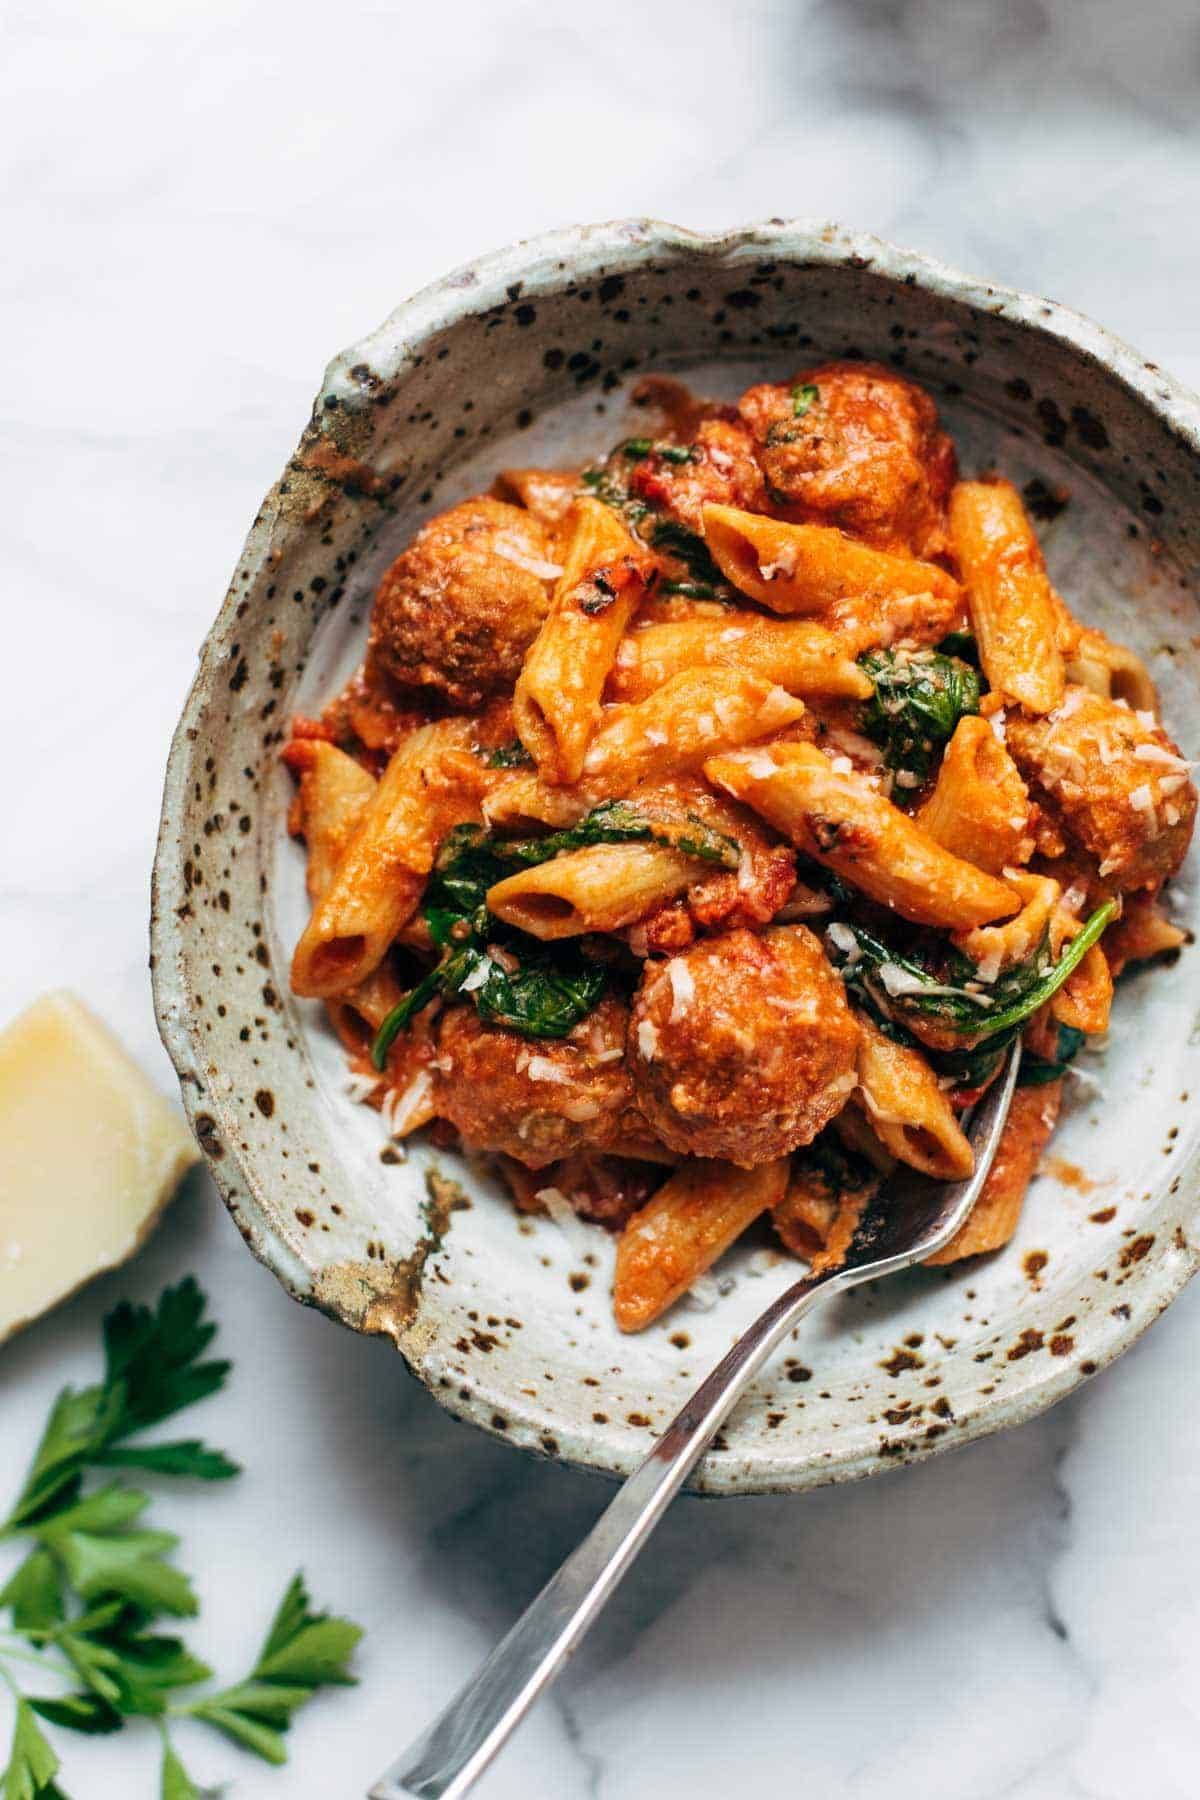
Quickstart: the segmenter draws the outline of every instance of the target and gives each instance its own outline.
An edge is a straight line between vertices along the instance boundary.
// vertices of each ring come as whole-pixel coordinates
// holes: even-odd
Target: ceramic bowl
[[[630,1470],[715,1358],[797,1268],[757,1242],[725,1260],[720,1301],[707,1312],[682,1305],[642,1336],[621,1337],[609,1316],[613,1241],[598,1228],[519,1218],[495,1182],[454,1157],[418,1149],[399,1161],[376,1114],[348,1096],[342,1054],[316,1009],[289,996],[288,958],[305,916],[302,855],[284,828],[292,786],[277,757],[292,712],[317,709],[357,661],[377,578],[425,515],[486,486],[504,464],[576,463],[628,430],[629,387],[648,371],[669,370],[720,396],[834,355],[879,358],[931,386],[958,441],[965,472],[997,466],[1027,492],[1054,578],[1077,611],[1139,649],[1161,686],[1169,724],[1191,754],[1200,738],[1200,618],[1191,588],[1200,540],[1200,403],[1153,365],[1081,316],[835,227],[778,221],[714,237],[637,220],[561,232],[484,258],[422,292],[331,365],[298,448],[259,511],[212,632],[171,751],[156,867],[153,955],[157,1013],[193,1125],[242,1236],[292,1294],[360,1331],[390,1335],[410,1368],[448,1410],[535,1452],[617,1474]],[[1195,954],[1185,951],[1174,972],[1149,971],[1122,984],[1104,1057],[1089,1058],[1012,1245],[999,1257],[893,1280],[829,1305],[801,1327],[732,1418],[698,1472],[695,1486],[718,1493],[794,1490],[877,1472],[1031,1417],[1128,1348],[1195,1270],[1200,1032]],[[1180,913],[1195,911],[1186,876],[1176,889]]]

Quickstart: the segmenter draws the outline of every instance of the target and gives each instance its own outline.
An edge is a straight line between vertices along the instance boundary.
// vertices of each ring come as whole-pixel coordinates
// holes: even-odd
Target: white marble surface
[[[0,435],[5,505],[0,1014],[53,983],[73,984],[107,1016],[165,1089],[171,1074],[155,1038],[146,971],[147,886],[163,757],[201,641],[256,505],[294,443],[325,360],[418,285],[481,249],[561,223],[647,212],[704,228],[799,211],[834,216],[1082,307],[1200,386],[1195,294],[1200,276],[1200,21],[1190,0],[956,0],[742,0],[547,8],[525,0],[448,0],[434,8],[348,0],[12,0],[0,73],[0,126],[9,140]],[[803,1792],[831,1800],[1181,1800],[1200,1792],[1200,1447],[1193,1424],[1200,1299],[1193,1291],[1113,1370],[1036,1424],[927,1466],[804,1499],[681,1503],[572,1672],[479,1790],[493,1800],[544,1795],[632,1800]],[[594,1481],[529,1462],[444,1418],[391,1354],[294,1307],[248,1256],[206,1181],[198,1180],[143,1258],[0,1355],[0,1471],[9,1483],[57,1386],[87,1376],[104,1307],[194,1268],[211,1291],[237,1377],[203,1427],[246,1461],[243,1479],[212,1495],[165,1494],[156,1511],[182,1531],[207,1604],[196,1640],[232,1675],[292,1566],[369,1628],[357,1691],[311,1709],[279,1774],[189,1728],[179,1745],[196,1774],[242,1797],[356,1795],[451,1689],[581,1533],[606,1496]],[[150,1729],[110,1742],[66,1738],[68,1793],[126,1800],[157,1791]]]

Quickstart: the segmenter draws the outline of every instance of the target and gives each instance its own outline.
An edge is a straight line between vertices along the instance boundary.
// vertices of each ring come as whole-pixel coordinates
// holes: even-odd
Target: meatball
[[[1189,765],[1150,712],[1137,711],[1078,686],[1069,686],[1062,704],[1046,717],[1028,717],[1010,709],[1005,726],[1007,748],[1022,774],[1048,798],[1052,814],[1073,841],[1097,861],[1099,876],[1121,892],[1157,887],[1177,871],[1190,844],[1197,806],[1197,793],[1188,776]]]
[[[629,1124],[631,1093],[623,1058],[627,1010],[621,1001],[608,996],[563,1040],[531,1041],[508,1030],[482,1023],[472,1006],[453,1007],[440,1020],[433,1105],[438,1116],[451,1122],[471,1149],[500,1151],[531,1168],[539,1168],[586,1148],[601,1148],[620,1136]]]
[[[514,685],[526,652],[546,615],[555,567],[548,559],[547,527],[521,508],[490,498],[478,498],[464,502],[427,522],[383,577],[373,608],[367,664],[404,689],[427,689],[457,708],[472,708]]]
[[[744,424],[715,417],[700,422],[681,462],[682,449],[665,454],[655,449],[637,463],[628,483],[632,492],[655,507],[661,508],[698,535],[703,529],[702,508],[705,503],[721,503],[747,511],[763,511],[766,507],[765,483],[755,455],[754,440]]]
[[[790,926],[756,935],[745,929],[700,942],[667,962],[647,966],[630,1014],[628,1059],[635,1099],[656,1135],[675,1151],[752,1167],[806,1144],[841,1110],[854,1086],[859,1029],[817,938],[804,926]]]
[[[754,438],[758,458],[772,498],[789,519],[837,526],[881,549],[928,558],[944,555],[948,545],[944,508],[956,474],[953,442],[940,428],[935,404],[923,390],[880,365],[834,362],[796,376],[789,384],[758,384],[743,395],[738,408]]]

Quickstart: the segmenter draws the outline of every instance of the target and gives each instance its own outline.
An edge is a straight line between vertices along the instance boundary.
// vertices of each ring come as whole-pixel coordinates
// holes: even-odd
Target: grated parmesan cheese
[[[970,999],[983,1007],[993,1004],[992,998],[971,992],[965,988],[925,981],[893,963],[884,962],[879,965],[877,973],[890,997],[895,997],[916,993],[933,996],[944,996]]]
[[[494,538],[491,545],[491,553],[540,579],[549,581],[558,579],[564,572],[562,566],[530,555],[517,547],[510,540],[503,538]]]
[[[668,1023],[677,1024],[685,1017],[695,997],[695,984],[690,970],[683,958],[672,958],[667,965],[666,972],[672,988],[673,1002]]]
[[[845,957],[847,966],[852,966],[861,959],[862,949],[854,932],[842,922],[832,922],[826,928],[825,937]]]
[[[1178,755],[1156,744],[1148,743],[1140,743],[1133,749],[1133,755],[1136,760],[1161,766],[1174,771],[1185,772],[1193,766],[1190,762]]]
[[[531,1055],[524,1071],[530,1080],[565,1085],[569,1083],[570,1077],[562,1067],[546,1057],[538,1055]]]
[[[375,1094],[380,1084],[381,1077],[353,1071],[346,1079],[345,1092],[354,1104],[363,1104],[369,1102]]]
[[[402,1138],[421,1123],[432,1092],[432,1081],[428,1070],[420,1070],[404,1090],[394,1090],[388,1097],[382,1109],[382,1115],[392,1138]]]

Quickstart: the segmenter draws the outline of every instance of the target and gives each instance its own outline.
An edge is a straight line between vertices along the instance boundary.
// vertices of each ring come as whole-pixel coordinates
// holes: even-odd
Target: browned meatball
[[[672,515],[697,534],[703,532],[702,507],[710,501],[728,505],[747,511],[763,511],[766,507],[766,492],[762,472],[757,463],[753,438],[745,426],[738,421],[715,418],[700,422],[688,447],[689,459],[681,462],[655,448],[635,465],[629,483],[632,492]]]
[[[790,926],[756,935],[744,929],[703,941],[667,962],[647,966],[630,1015],[628,1057],[635,1099],[659,1139],[678,1152],[754,1167],[809,1142],[843,1107],[853,1087],[859,1031],[839,981],[824,956],[817,938],[804,926]]]
[[[547,531],[543,522],[520,508],[492,498],[478,498],[464,502],[427,522],[383,577],[372,612],[368,662],[402,687],[432,690],[456,707],[473,708],[514,685],[525,654],[547,612],[554,565],[549,561]]]
[[[787,517],[839,527],[882,549],[931,559],[946,551],[945,504],[956,473],[953,443],[939,427],[935,403],[922,389],[877,364],[834,362],[800,374],[787,384],[759,384],[744,393],[738,407],[755,439],[758,458],[771,494]]]
[[[1138,711],[1072,684],[1059,708],[1044,717],[1032,718],[1010,709],[1005,727],[1007,747],[1022,774],[1049,800],[1052,817],[1060,820],[1070,838],[1097,860],[1099,876],[1121,892],[1157,887],[1177,871],[1190,845],[1198,798],[1180,751],[1149,712]]]
[[[501,1151],[529,1167],[539,1168],[586,1148],[600,1148],[613,1140],[627,1123],[632,1099],[623,1056],[628,1009],[611,996],[602,1001],[564,1040],[531,1041],[503,1028],[482,1024],[472,1006],[454,1006],[440,1021],[433,1102],[437,1115],[452,1122],[469,1148]]]

